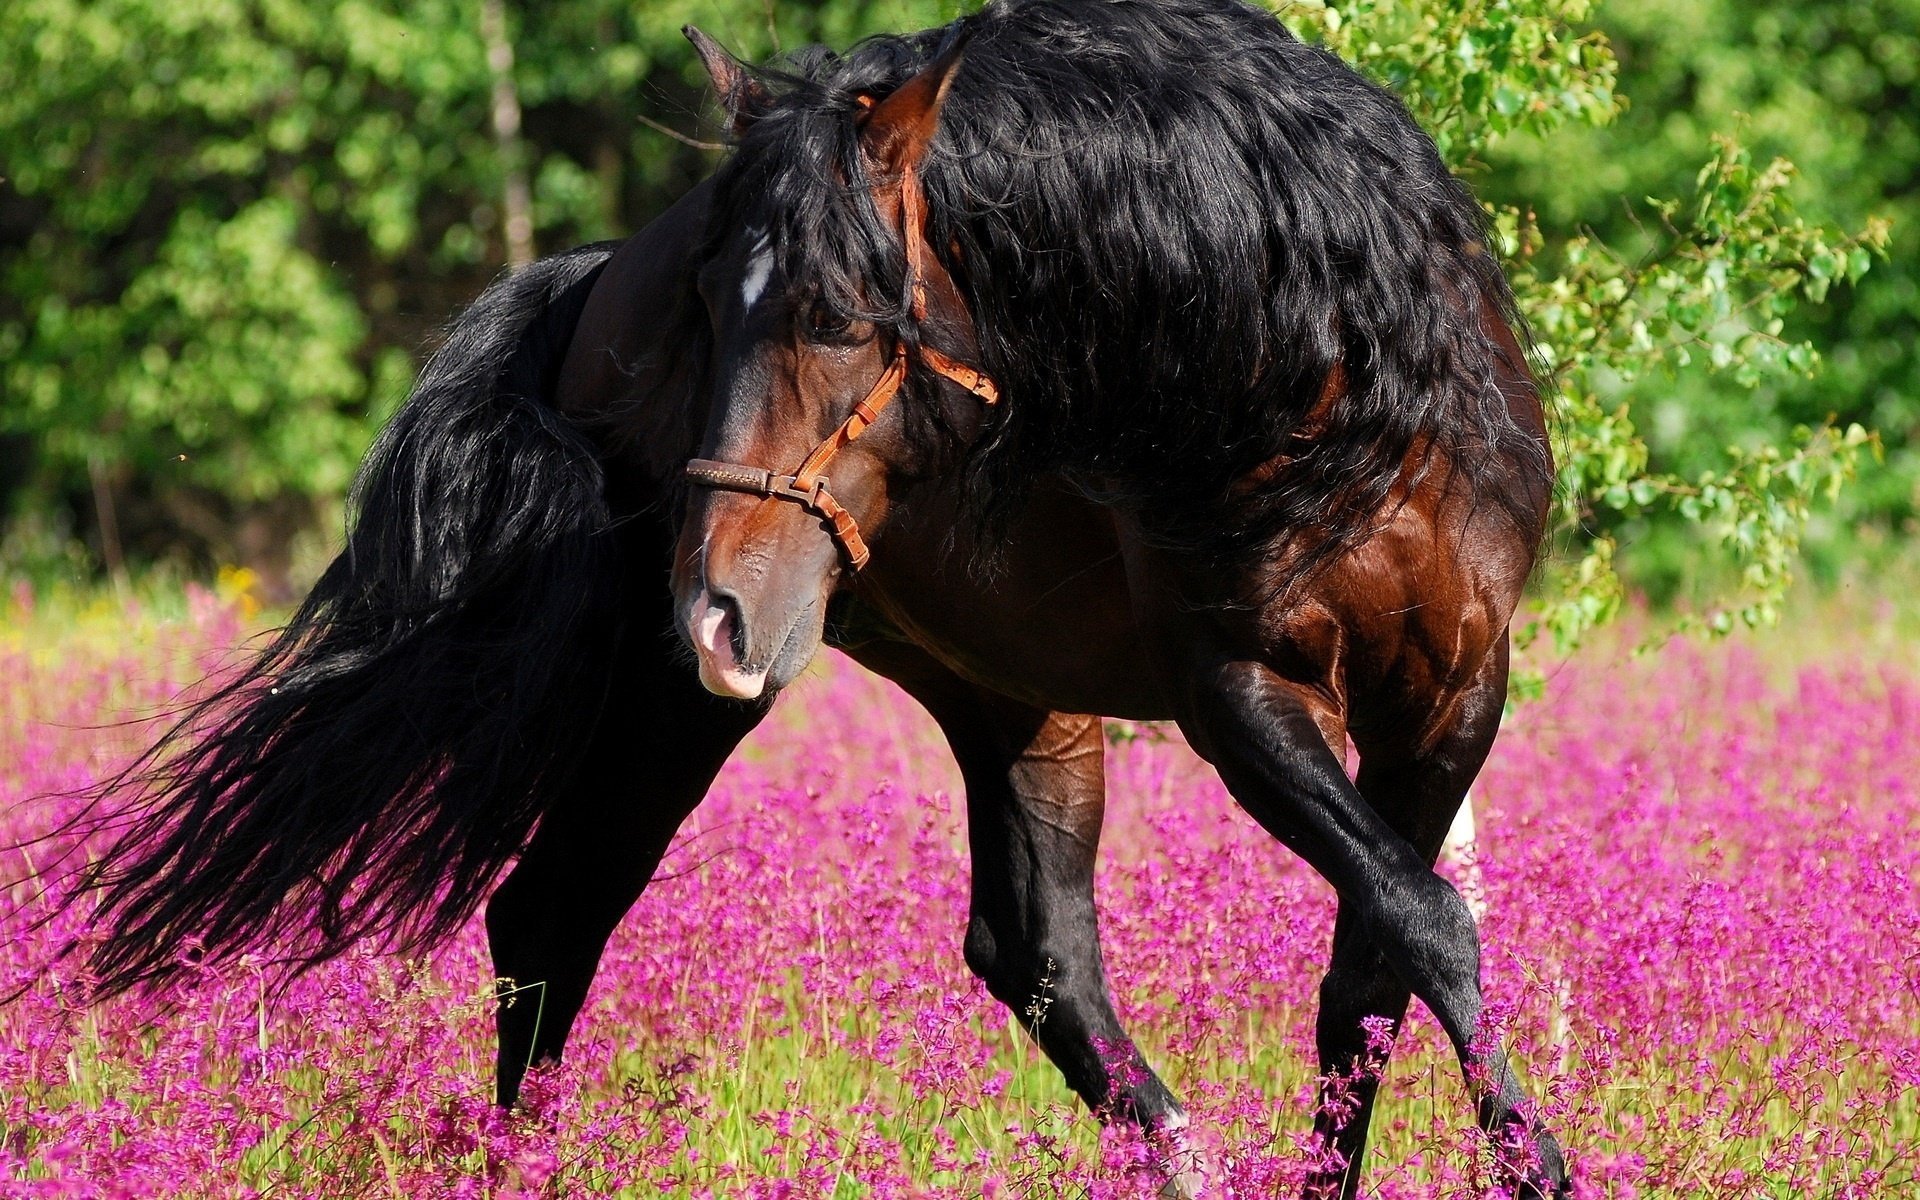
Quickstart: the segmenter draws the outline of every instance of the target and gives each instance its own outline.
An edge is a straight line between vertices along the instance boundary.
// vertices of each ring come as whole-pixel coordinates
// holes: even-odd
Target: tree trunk
[[[128,578],[119,530],[112,480],[100,455],[96,453],[89,456],[88,469],[102,558],[115,592],[124,598],[128,591]]]
[[[503,171],[503,229],[508,263],[513,266],[525,265],[534,259],[532,206],[524,143],[521,139],[521,110],[513,78],[514,54],[507,32],[503,0],[481,0],[480,22],[492,84],[492,123]]]

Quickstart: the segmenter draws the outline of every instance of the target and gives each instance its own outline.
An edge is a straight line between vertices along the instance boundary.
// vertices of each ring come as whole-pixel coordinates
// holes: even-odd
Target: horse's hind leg
[[[1370,1047],[1363,1023],[1369,1016],[1386,1019],[1391,1036],[1402,1023],[1412,993],[1380,947],[1362,931],[1356,906],[1342,900],[1336,925],[1331,962],[1321,987],[1317,1040],[1322,1076],[1342,1081],[1323,1088],[1315,1127],[1324,1144],[1337,1153],[1348,1169],[1324,1173],[1313,1181],[1309,1195],[1348,1198],[1357,1195],[1359,1168],[1366,1147],[1372,1107],[1388,1047]],[[1372,809],[1429,864],[1436,859],[1472,783],[1492,746],[1505,697],[1506,657],[1503,646],[1457,703],[1450,726],[1428,746],[1416,747],[1362,738],[1358,789]],[[1494,1051],[1484,1062],[1489,1078],[1500,1085],[1478,1101],[1482,1127],[1498,1138],[1524,1122],[1517,1111],[1524,1099],[1500,1052]],[[1538,1145],[1548,1179],[1557,1180],[1561,1171],[1558,1153],[1549,1137]]]
[[[677,828],[698,803],[729,754],[758,721],[764,709],[715,698],[701,687],[691,669],[672,658],[664,641],[639,633],[616,672],[607,712],[566,797],[546,814],[522,857],[489,901],[486,920],[496,975],[506,981],[498,1014],[497,1102],[510,1107],[530,1064],[558,1059],[613,929],[644,890]]]
[[[1315,690],[1292,683],[1262,663],[1230,660],[1199,672],[1183,726],[1194,745],[1217,767],[1233,796],[1264,828],[1299,854],[1336,888],[1341,904],[1333,968],[1323,991],[1332,1009],[1319,1022],[1323,1058],[1344,1069],[1364,1047],[1360,1018],[1404,1014],[1407,992],[1419,996],[1435,1014],[1466,1069],[1483,1125],[1503,1132],[1522,1125],[1520,1088],[1502,1053],[1474,1045],[1481,1008],[1478,937],[1473,917],[1457,892],[1430,867],[1453,810],[1473,770],[1442,772],[1432,760],[1401,778],[1404,830],[1373,807],[1346,774],[1316,721],[1325,704]],[[1310,1182],[1309,1196],[1356,1196],[1357,1162],[1373,1090],[1363,1085],[1360,1109],[1336,1137],[1335,1147],[1353,1149],[1354,1169]],[[1519,1189],[1526,1195],[1561,1194],[1567,1185],[1559,1148],[1546,1133],[1527,1127],[1539,1160]],[[1499,691],[1490,677],[1477,704],[1494,706],[1481,720],[1497,716]],[[1374,783],[1384,803],[1396,787],[1390,771]],[[1454,746],[1476,768],[1488,747]],[[1430,807],[1447,811],[1428,819],[1408,814]],[[1490,742],[1491,728],[1477,726],[1480,738]]]
[[[946,734],[965,779],[973,876],[965,952],[968,965],[1038,1042],[1077,1094],[1100,1116],[1130,1121],[1175,1144],[1186,1114],[1145,1062],[1113,1010],[1101,955],[1093,897],[1094,869],[1104,812],[1104,742],[1099,721],[1094,717],[1049,713],[968,684],[916,649],[896,645],[862,647],[856,656],[900,684],[927,708]],[[1169,1190],[1178,1194],[1192,1181],[1179,1178],[1186,1164],[1170,1162]]]

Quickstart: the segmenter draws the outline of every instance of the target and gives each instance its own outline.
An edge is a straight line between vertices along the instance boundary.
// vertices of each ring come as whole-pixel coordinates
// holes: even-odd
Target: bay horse
[[[1011,0],[950,26],[751,71],[693,30],[738,144],[720,171],[633,239],[547,258],[495,284],[460,318],[362,467],[349,542],[282,633],[100,794],[134,794],[118,839],[81,877],[102,903],[89,971],[103,995],[169,979],[187,937],[214,956],[264,944],[298,968],[366,939],[416,951],[461,925],[511,862],[485,913],[498,975],[545,988],[541,1005],[502,1004],[497,1098],[511,1105],[529,1063],[559,1057],[608,937],[729,754],[825,641],[899,683],[940,722],[964,774],[974,871],[964,956],[998,1000],[1023,1005],[1050,970],[1054,1004],[1035,1036],[1087,1104],[1178,1149],[1186,1115],[1118,1025],[1100,958],[1091,880],[1104,799],[1095,714],[1175,722],[1249,814],[1333,884],[1340,904],[1316,1030],[1322,1073],[1338,1077],[1369,1056],[1365,1018],[1400,1022],[1414,994],[1434,1012],[1458,1054],[1484,1130],[1523,1151],[1512,1182],[1525,1195],[1567,1195],[1566,1167],[1501,1050],[1475,1037],[1481,1009],[1478,934],[1463,900],[1431,865],[1496,732],[1506,691],[1507,630],[1544,530],[1552,476],[1539,388],[1478,208],[1394,98],[1232,0]],[[1306,1194],[1353,1198],[1378,1076],[1364,1075],[1315,1119],[1330,1154]],[[1169,1190],[1196,1188],[1192,1161],[1170,1155]]]

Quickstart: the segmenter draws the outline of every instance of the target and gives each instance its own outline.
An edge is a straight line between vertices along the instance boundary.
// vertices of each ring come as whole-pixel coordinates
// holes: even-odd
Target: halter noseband
[[[818,515],[855,572],[871,557],[852,514],[831,497],[823,471],[835,455],[873,425],[905,381],[911,352],[922,366],[970,391],[990,407],[1000,399],[996,384],[982,371],[957,361],[923,343],[910,352],[905,342],[897,342],[888,366],[838,429],[813,448],[793,474],[776,474],[766,469],[704,459],[691,459],[685,470],[686,478],[698,485],[791,501]],[[918,323],[926,317],[925,277],[921,233],[924,200],[912,168],[906,169],[901,178],[901,220],[913,319]]]

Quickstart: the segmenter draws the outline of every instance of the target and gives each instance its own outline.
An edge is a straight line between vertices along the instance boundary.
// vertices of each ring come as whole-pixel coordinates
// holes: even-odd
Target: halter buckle
[[[828,493],[828,479],[824,476],[816,476],[810,487],[800,488],[798,477],[793,475],[772,475],[771,480],[772,485],[767,492],[769,496],[791,499],[816,512],[822,510],[821,497]]]

